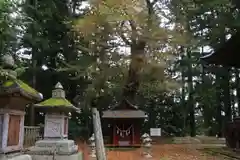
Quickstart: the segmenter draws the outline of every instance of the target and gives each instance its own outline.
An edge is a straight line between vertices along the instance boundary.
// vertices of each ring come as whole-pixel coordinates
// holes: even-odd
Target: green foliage
[[[0,77],[1,83],[4,79],[5,81],[9,76],[13,78],[15,78],[15,77],[10,75],[8,70],[6,70],[2,68],[0,68]]]
[[[17,9],[18,2],[14,1],[6,0],[2,0],[0,3],[0,36],[1,34],[0,41],[0,55],[7,54],[15,54],[16,50],[17,42],[17,38],[16,34],[20,33],[21,32],[19,28],[19,19],[13,16],[13,12],[14,13],[18,14],[18,7]]]
[[[68,135],[70,139],[78,140],[80,138],[88,137],[88,128],[84,127],[81,125],[70,119],[69,122],[69,129],[68,134],[70,135]]]
[[[231,70],[227,71],[221,67],[213,66],[207,66],[199,60],[203,53],[197,49],[208,45],[215,49],[219,47],[225,39],[225,35],[235,32],[239,24],[239,10],[235,9],[228,0],[197,1],[181,0],[164,1],[151,3],[147,0],[143,1],[124,0],[116,1],[109,0],[105,1],[89,1],[90,5],[88,9],[78,10],[83,1],[72,1],[72,6],[65,0],[51,0],[35,1],[25,0],[21,6],[14,1],[2,0],[0,4],[0,55],[11,54],[16,61],[18,76],[25,81],[32,84],[47,97],[51,96],[51,87],[60,81],[66,86],[66,93],[68,98],[74,105],[82,108],[83,114],[72,114],[71,120],[77,124],[70,124],[70,133],[77,137],[83,133],[81,126],[89,135],[90,131],[86,128],[91,125],[91,116],[88,109],[93,99],[97,98],[97,104],[100,111],[104,110],[120,101],[129,78],[129,70],[133,69],[137,76],[133,76],[140,83],[136,95],[136,103],[151,116],[148,121],[144,123],[143,131],[148,131],[150,127],[161,127],[166,134],[177,135],[184,135],[195,129],[198,134],[216,135],[221,129],[220,120],[226,122],[226,117],[218,114],[227,110],[229,99],[233,105],[237,96],[232,93],[228,94],[228,89],[233,90],[239,88],[237,82],[232,81],[231,78],[239,78]],[[16,79],[16,75],[11,71],[3,69],[1,65],[0,72],[1,81]],[[31,55],[31,59],[20,58],[17,51],[23,48],[23,55]],[[141,41],[146,43],[144,49],[136,50]],[[233,110],[233,115],[237,115],[238,109],[230,105]],[[168,19],[165,25],[162,24],[163,19],[160,15]],[[127,48],[124,54],[119,54],[123,47]],[[80,97],[77,101],[73,102],[76,95]],[[42,70],[42,65],[47,66],[47,70]],[[13,10],[19,16],[12,16]],[[50,104],[57,103],[53,99]],[[168,27],[175,23],[174,27]]]
[[[74,66],[68,66],[77,71],[77,76],[87,78],[91,83],[86,90],[86,97],[90,97],[90,102],[93,97],[100,97],[104,94],[109,94],[108,90],[112,90],[115,86],[117,91],[123,86],[123,96],[126,97],[126,91],[136,93],[138,89],[147,93],[149,90],[157,92],[167,91],[170,89],[176,89],[176,85],[172,83],[171,77],[167,77],[164,71],[171,55],[175,54],[178,46],[186,43],[184,40],[185,33],[182,32],[180,38],[180,34],[176,28],[172,29],[166,26],[161,27],[161,22],[162,18],[158,16],[158,12],[162,8],[156,8],[156,2],[151,3],[150,1],[128,1],[122,0],[117,2],[107,1],[90,1],[90,10],[83,17],[75,21],[73,28],[79,35],[83,36],[83,39],[90,42],[90,45],[84,47],[88,53],[81,57],[83,58],[90,55],[97,58],[95,60],[91,61],[87,67],[86,72],[78,71],[81,70],[85,70],[82,67]],[[124,53],[124,55],[119,55],[118,47],[125,47],[130,48],[130,53]],[[169,45],[168,49],[165,48]]]

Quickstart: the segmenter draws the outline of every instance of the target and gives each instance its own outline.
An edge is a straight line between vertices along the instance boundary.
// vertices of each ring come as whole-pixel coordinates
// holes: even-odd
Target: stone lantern
[[[79,158],[78,151],[78,146],[74,144],[74,140],[68,140],[68,118],[69,112],[78,111],[78,109],[71,104],[65,97],[65,92],[62,85],[58,82],[52,92],[52,97],[38,104],[35,104],[35,108],[41,112],[45,113],[44,136],[43,140],[40,140],[36,142],[35,146],[31,148],[29,154],[31,154],[33,158],[40,160],[44,160],[44,156],[40,155],[50,156],[51,158],[51,154],[55,154],[56,159],[60,158],[61,159],[74,159]]]
[[[96,150],[95,137],[94,132],[91,137],[89,139],[91,149],[90,156],[92,158],[96,158]]]
[[[144,148],[143,154],[146,159],[151,158],[152,158],[151,151],[151,147],[152,145],[151,144],[152,140],[149,135],[150,134],[144,133],[146,134],[143,134],[141,138],[142,138],[142,144],[143,150]]]
[[[0,88],[0,153],[6,153],[19,151],[23,149],[24,129],[24,123],[25,107],[29,104],[34,103],[41,100],[42,98],[41,94],[31,87],[22,81],[18,79],[14,78],[7,78],[2,81]],[[10,57],[3,59],[8,61],[3,63],[4,69],[13,72],[14,66],[14,60]]]
[[[65,100],[65,91],[63,90],[63,86],[59,83],[57,83],[54,90],[52,92],[52,98],[46,100],[38,104],[35,104],[35,107],[40,110],[44,112],[45,112],[45,116],[44,135],[44,139],[55,138],[67,139],[68,137],[68,116],[69,112],[73,111],[77,111],[78,109],[71,104],[66,98]]]

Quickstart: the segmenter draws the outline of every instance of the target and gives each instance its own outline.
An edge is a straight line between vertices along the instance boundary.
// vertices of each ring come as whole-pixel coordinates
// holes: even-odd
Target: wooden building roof
[[[33,88],[28,85],[22,81],[17,79],[11,79],[13,80],[8,80],[4,82],[3,83],[0,87],[0,95],[8,95],[14,93],[18,93],[24,97],[28,98],[34,101],[38,101],[42,100],[42,95]]]
[[[101,117],[106,118],[146,118],[147,116],[145,112],[139,109],[138,108],[138,107],[132,104],[127,100],[126,99],[121,102],[121,103],[114,106],[110,109],[105,111],[103,111],[103,116]]]
[[[238,50],[238,48],[240,45],[240,31],[239,31],[231,37],[225,44],[219,47],[216,51],[205,56],[201,58],[203,60],[209,64],[213,64],[226,66],[231,67],[236,67],[240,68],[240,63],[239,59],[238,54],[240,54]]]
[[[146,118],[146,115],[144,111],[140,110],[106,110],[108,111],[104,111],[103,114],[103,118]]]

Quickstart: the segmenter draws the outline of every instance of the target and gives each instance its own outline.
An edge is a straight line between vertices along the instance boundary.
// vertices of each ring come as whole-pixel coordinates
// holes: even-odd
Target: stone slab
[[[63,139],[57,140],[59,139],[47,139],[43,140],[40,140],[35,143],[36,146],[41,147],[47,147],[62,146],[72,146],[74,145],[74,141],[73,140]]]
[[[32,157],[29,155],[25,154],[23,155],[15,156],[10,158],[6,158],[6,160],[32,160]],[[5,160],[5,159],[4,158],[4,160]]]
[[[53,155],[55,156],[51,155],[32,155],[32,160],[54,160],[52,159],[59,160],[83,160],[83,156],[81,152],[78,152],[78,153],[71,155]]]
[[[46,154],[47,155],[52,154],[54,152],[61,155],[67,154],[65,155],[70,155],[75,153],[78,152],[78,146],[74,144],[74,141],[72,140],[63,139],[61,140],[50,140],[46,139],[48,140],[40,140],[36,142],[35,146],[31,147],[27,153],[32,155],[33,154],[37,154],[42,155]]]

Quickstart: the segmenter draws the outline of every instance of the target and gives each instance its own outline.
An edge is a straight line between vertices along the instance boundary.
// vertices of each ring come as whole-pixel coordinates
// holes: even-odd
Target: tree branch
[[[146,0],[146,2],[148,10],[148,24],[149,26],[152,22],[152,16],[154,12],[153,6],[157,1],[158,0],[154,0],[153,4],[152,2],[151,4],[150,0]]]
[[[137,38],[138,36],[137,31],[137,27],[134,21],[133,20],[129,20],[129,23],[131,27],[132,33],[131,37],[132,45],[136,44],[137,42]]]
[[[120,30],[119,35],[122,39],[127,45],[131,45],[131,42],[128,40],[126,36],[124,36],[124,35]],[[125,21],[121,22],[120,27],[122,28],[125,22],[123,22]]]

